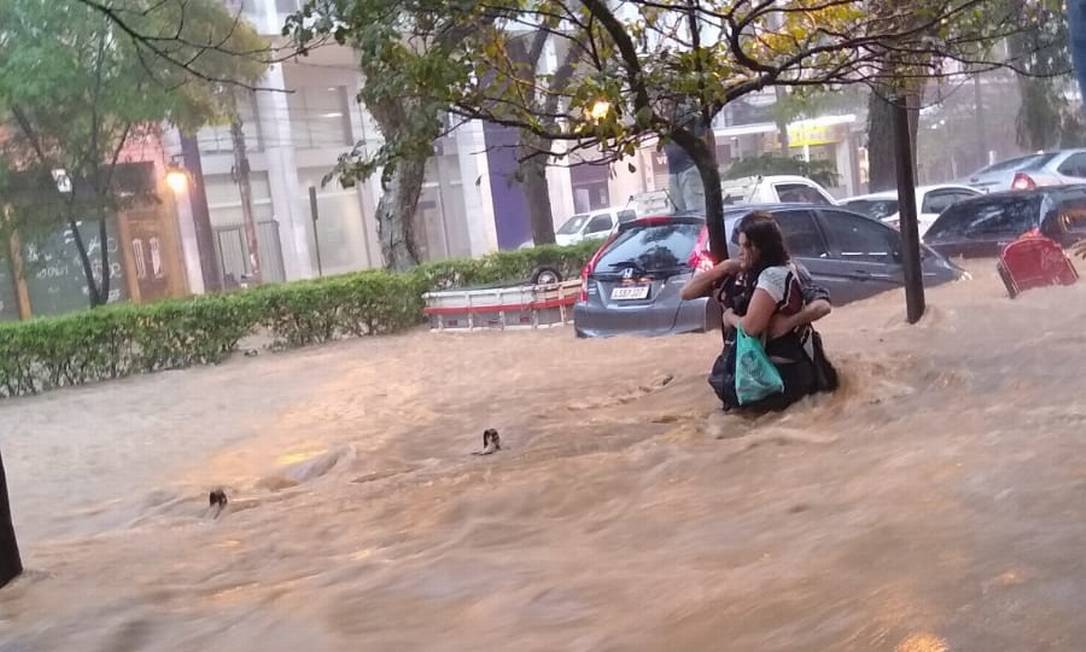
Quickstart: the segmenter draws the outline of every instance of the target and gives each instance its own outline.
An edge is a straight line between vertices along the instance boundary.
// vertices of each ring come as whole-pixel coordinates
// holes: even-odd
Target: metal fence
[[[251,274],[248,251],[243,225],[234,225],[215,227],[215,235],[216,251],[219,261],[220,280],[224,288],[234,287]],[[274,220],[258,221],[257,229],[258,254],[263,282],[284,282],[285,276],[278,222]]]

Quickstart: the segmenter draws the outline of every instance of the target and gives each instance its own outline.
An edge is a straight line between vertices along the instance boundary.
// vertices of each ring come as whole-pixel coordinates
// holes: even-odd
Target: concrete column
[[[852,137],[846,125],[841,131],[844,136],[842,140],[836,143],[835,147],[836,159],[836,166],[839,173],[840,183],[845,197],[854,196],[857,192],[857,180],[853,171],[857,168]]]
[[[483,126],[480,121],[472,121],[460,127],[456,132],[457,151],[461,172],[466,220],[472,256],[477,256],[497,250],[497,232],[491,192],[490,177]]]
[[[191,293],[195,295],[205,294],[205,290],[198,242],[193,218],[189,188],[179,192],[175,192],[175,202],[177,209],[178,221],[183,259],[188,287]],[[196,181],[202,183],[202,178]]]
[[[546,173],[552,209],[552,218],[556,229],[563,225],[576,212],[572,185],[571,170],[568,166],[569,158],[556,158],[557,165],[547,167]],[[555,152],[564,154],[566,150],[566,143],[559,141],[554,143],[553,148]]]
[[[199,245],[194,222],[190,192],[192,183],[204,183],[203,179],[190,172],[189,186],[180,192],[173,191],[177,213],[179,234],[186,280],[190,293],[194,295],[204,294],[206,290],[203,278],[203,272],[200,256]],[[178,130],[174,129],[164,130],[162,147],[167,156],[180,155],[181,149]]]
[[[315,275],[315,265],[310,243],[308,205],[308,197],[300,186],[289,117],[288,94],[281,92],[266,91],[257,93],[258,113],[261,126],[262,143],[267,163],[267,172],[275,218],[278,222],[286,276],[287,280],[311,278]],[[276,64],[270,67],[260,85],[277,89],[286,89],[282,64]]]

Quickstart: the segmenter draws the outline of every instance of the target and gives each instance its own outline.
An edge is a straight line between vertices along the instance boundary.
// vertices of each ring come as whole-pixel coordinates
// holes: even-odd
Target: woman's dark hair
[[[777,223],[769,214],[756,210],[740,220],[736,228],[736,233],[743,233],[752,246],[756,247],[760,254],[760,259],[754,269],[748,270],[737,279],[730,279],[726,282],[723,300],[725,307],[731,308],[740,316],[745,315],[761,272],[766,268],[787,264],[790,258],[783,241],[783,236]]]
[[[783,234],[773,217],[765,212],[755,211],[743,218],[738,224],[738,232],[745,235],[749,243],[759,251],[760,257],[757,270],[751,270],[758,272],[768,267],[784,265],[789,262],[790,257],[784,242]]]

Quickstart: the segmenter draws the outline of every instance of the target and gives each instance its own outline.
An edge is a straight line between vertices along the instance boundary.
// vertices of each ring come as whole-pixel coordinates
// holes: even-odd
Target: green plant
[[[374,270],[321,279],[266,286],[247,291],[143,305],[112,306],[55,317],[0,324],[0,396],[11,397],[148,372],[220,362],[232,355],[243,337],[264,331],[271,335],[277,348],[291,348],[321,343],[341,338],[396,333],[423,323],[423,294],[431,290],[525,280],[539,267],[552,267],[572,279],[598,246],[598,242],[566,247],[550,246],[492,254],[476,259],[461,259],[425,264],[403,274]]]

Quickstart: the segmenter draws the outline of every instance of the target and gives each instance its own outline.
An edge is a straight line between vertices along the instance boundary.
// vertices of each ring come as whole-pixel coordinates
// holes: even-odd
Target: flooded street
[[[1035,291],[1009,302],[987,264],[974,280],[932,291],[924,323],[905,327],[903,297],[898,292],[838,310],[820,325],[828,352],[844,376],[843,390],[758,421],[722,414],[704,378],[720,345],[719,334],[651,339],[575,340],[571,330],[455,336],[420,332],[235,360],[220,367],[167,373],[0,403],[0,438],[27,575],[0,592],[0,651],[75,650],[102,651],[607,650],[864,651],[1083,650],[1086,622],[1078,615],[1086,596],[1086,402],[1086,285]],[[500,430],[504,451],[488,457],[471,456],[488,426]],[[208,490],[224,485],[232,502],[217,520],[207,511]]]

